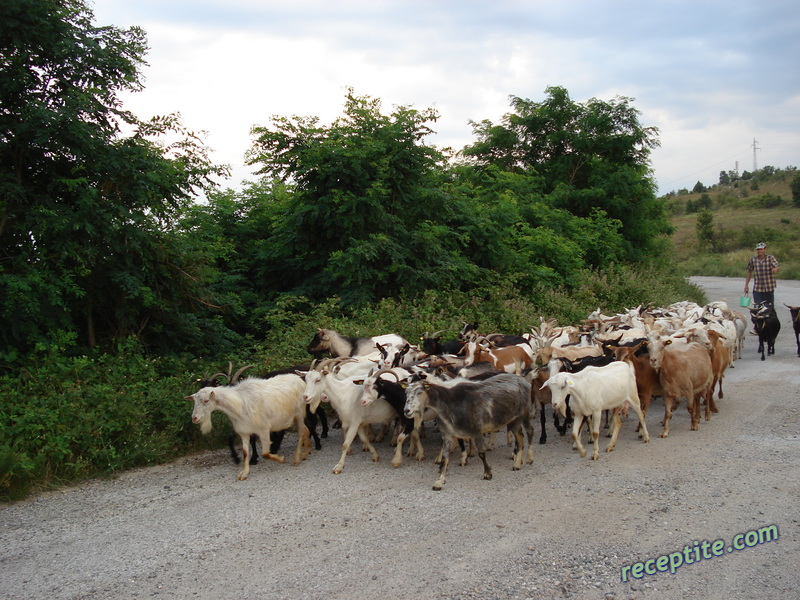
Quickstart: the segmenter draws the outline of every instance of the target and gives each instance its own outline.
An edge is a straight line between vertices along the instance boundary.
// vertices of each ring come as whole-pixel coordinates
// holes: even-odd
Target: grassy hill
[[[782,266],[778,278],[800,280],[800,207],[793,203],[790,185],[793,179],[800,176],[795,168],[777,169],[766,167],[747,179],[740,179],[726,185],[717,184],[691,193],[685,190],[664,197],[672,208],[671,222],[676,230],[672,237],[676,262],[683,273],[692,275],[744,277],[747,261],[755,254],[754,245],[760,241],[766,241],[769,253],[775,255]],[[704,208],[710,211],[713,235],[706,243],[701,243],[697,230],[698,218]]]

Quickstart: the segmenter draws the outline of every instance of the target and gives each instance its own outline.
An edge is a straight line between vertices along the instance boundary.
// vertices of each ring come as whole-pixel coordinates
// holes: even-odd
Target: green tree
[[[318,298],[339,294],[345,304],[356,304],[401,293],[417,294],[431,287],[455,285],[467,278],[472,267],[460,257],[461,240],[446,224],[459,208],[442,193],[444,155],[423,141],[432,131],[428,124],[438,118],[436,111],[398,107],[389,115],[382,114],[380,101],[348,92],[343,115],[328,127],[320,126],[317,118],[273,118],[271,127],[253,127],[254,143],[248,155],[248,164],[261,166],[259,174],[286,182],[293,190],[276,209],[282,217],[275,219],[260,249],[260,281],[265,289]]]
[[[714,251],[715,247],[714,225],[712,212],[706,208],[699,211],[696,223],[696,230],[699,247],[704,250],[709,250]]]
[[[133,333],[154,344],[180,344],[183,339],[202,333],[194,314],[212,304],[205,295],[200,256],[192,256],[192,239],[172,233],[173,226],[194,195],[211,184],[210,176],[226,172],[209,161],[207,151],[197,135],[183,129],[177,116],[159,117],[143,123],[122,108],[118,95],[122,91],[139,91],[147,39],[140,28],[95,27],[92,13],[82,0],[21,0],[0,3],[0,196],[0,317],[4,321],[0,342],[5,348],[24,347],[48,337],[55,328],[80,332],[80,342],[88,347]],[[121,135],[122,126],[134,133]]]
[[[794,205],[800,207],[800,173],[795,174],[790,183],[790,188],[792,195],[792,200]]]
[[[464,156],[478,165],[494,165],[500,169],[530,174],[540,178],[542,191],[550,205],[587,218],[597,210],[622,223],[626,257],[635,260],[656,254],[660,249],[660,237],[671,232],[665,203],[657,199],[649,162],[650,150],[658,146],[657,129],[643,126],[630,98],[620,97],[608,102],[594,98],[583,104],[572,101],[564,87],[549,87],[545,101],[538,102],[511,96],[512,113],[506,114],[498,126],[487,120],[472,125],[478,141],[463,150]]]

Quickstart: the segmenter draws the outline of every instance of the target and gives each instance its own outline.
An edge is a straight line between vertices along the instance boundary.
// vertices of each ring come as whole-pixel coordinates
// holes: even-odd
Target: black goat
[[[761,302],[750,307],[751,319],[753,323],[759,339],[759,344],[757,352],[761,354],[761,361],[765,360],[765,346],[768,355],[774,355],[775,351],[775,342],[781,327],[780,321],[774,308],[769,302]]]
[[[793,328],[795,334],[796,342],[797,346],[798,356],[800,356],[800,306],[791,306],[784,304],[790,311]]]
[[[443,342],[442,338],[439,334],[446,330],[440,330],[429,336],[427,333],[420,337],[422,351],[428,355],[440,355],[447,354],[458,355],[463,349],[465,342],[458,339],[453,339]]]

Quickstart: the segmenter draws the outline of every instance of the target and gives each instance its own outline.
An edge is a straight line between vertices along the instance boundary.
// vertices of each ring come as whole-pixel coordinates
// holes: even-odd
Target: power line
[[[757,163],[756,152],[761,148],[758,148],[756,139],[754,138],[752,146],[753,150],[753,170],[754,174],[758,169],[757,168]]]

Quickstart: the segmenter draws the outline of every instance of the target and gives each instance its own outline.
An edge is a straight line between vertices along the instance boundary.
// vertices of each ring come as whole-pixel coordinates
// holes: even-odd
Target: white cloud
[[[661,192],[692,186],[699,179],[709,185],[739,157],[741,170],[753,138],[758,138],[764,163],[779,167],[800,164],[799,116],[800,73],[795,64],[800,51],[800,6],[791,0],[757,4],[747,0],[653,3],[613,0],[544,2],[540,1],[372,0],[368,1],[174,0],[96,0],[94,7],[97,24],[140,25],[147,31],[150,44],[145,92],[126,98],[126,106],[142,117],[179,111],[189,129],[206,130],[216,160],[234,166],[233,186],[252,176],[244,163],[251,125],[267,125],[272,115],[315,115],[325,124],[340,116],[347,88],[382,100],[385,109],[395,105],[436,108],[441,114],[434,143],[459,149],[473,140],[468,120],[499,120],[509,109],[509,95],[541,100],[548,85],[564,86],[575,101],[623,95],[633,97],[644,125],[659,127],[662,146],[651,157]]]

